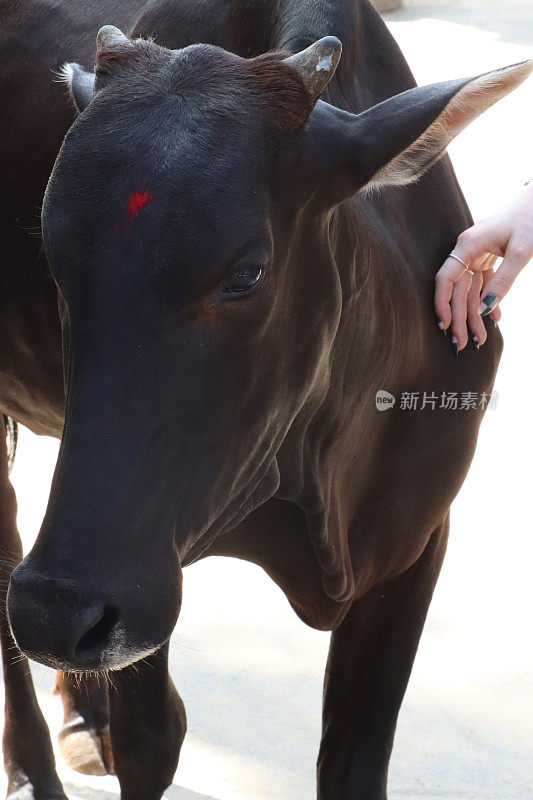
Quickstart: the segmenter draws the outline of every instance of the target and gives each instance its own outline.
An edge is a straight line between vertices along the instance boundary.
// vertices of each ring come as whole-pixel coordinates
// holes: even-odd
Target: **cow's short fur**
[[[47,513],[34,549],[12,575],[7,606],[13,633],[23,652],[47,664],[71,670],[115,669],[109,700],[113,757],[124,800],[158,800],[172,779],[186,727],[184,707],[167,673],[168,639],[180,612],[182,567],[214,553],[256,562],[278,583],[303,621],[333,633],[325,683],[323,736],[319,758],[319,800],[384,800],[395,723],[446,546],[450,505],[464,478],[473,454],[482,411],[376,409],[375,392],[490,393],[503,342],[494,328],[481,352],[468,348],[459,361],[440,334],[431,311],[434,272],[471,218],[444,150],[454,134],[531,72],[531,65],[418,89],[388,30],[368,2],[160,1],[121,12],[110,3],[103,22],[122,23],[131,39],[109,30],[100,35],[94,76],[90,71],[98,13],[38,3],[26,15],[7,2],[6,85],[17,89],[6,146],[12,167],[2,196],[7,273],[2,304],[0,410],[34,429],[63,438]],[[22,784],[48,800],[63,797],[28,678],[14,687],[9,681],[8,769],[12,793]],[[338,36],[345,48],[336,73],[316,103],[317,78],[288,57],[325,36]],[[64,72],[81,113],[64,140],[46,191],[42,214],[44,243],[59,298],[36,240],[28,236],[55,154],[74,113],[61,85],[49,81],[69,61]],[[106,697],[97,693],[82,711],[83,727],[109,770]],[[1,528],[5,548],[21,555],[14,520],[14,499],[4,470]],[[228,283],[249,267],[261,267],[262,281],[242,295],[228,293]],[[69,722],[80,715],[80,697],[60,679]],[[43,733],[28,752],[22,706]],[[32,43],[26,62],[13,47],[13,38]],[[67,401],[63,399],[60,322]],[[333,57],[314,66],[330,74]],[[2,644],[12,641],[4,622]]]

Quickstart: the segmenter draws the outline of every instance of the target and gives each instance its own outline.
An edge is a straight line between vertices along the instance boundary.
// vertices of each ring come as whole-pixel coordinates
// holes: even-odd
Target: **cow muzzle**
[[[161,596],[161,585],[155,599],[154,592],[137,587],[137,591],[118,595],[88,587],[79,580],[49,577],[31,567],[24,561],[13,572],[7,597],[7,612],[12,633],[18,647],[25,655],[52,668],[78,671],[120,669],[154,652],[168,640],[178,616],[181,596],[181,580]]]

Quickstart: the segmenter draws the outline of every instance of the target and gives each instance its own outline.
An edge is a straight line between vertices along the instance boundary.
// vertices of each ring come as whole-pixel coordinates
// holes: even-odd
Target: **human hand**
[[[474,274],[470,275],[461,263],[449,257],[436,275],[435,308],[440,328],[445,332],[451,326],[452,342],[456,354],[468,344],[468,328],[474,341],[478,349],[487,339],[483,318],[489,316],[497,323],[501,317],[499,303],[508,292],[521,271],[533,258],[533,183],[529,183],[518,198],[496,215],[481,221],[460,235],[453,252],[467,264]],[[504,259],[498,270],[493,270],[499,257]]]

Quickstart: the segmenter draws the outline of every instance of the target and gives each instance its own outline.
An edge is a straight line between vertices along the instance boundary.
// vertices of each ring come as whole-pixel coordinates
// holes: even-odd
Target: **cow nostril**
[[[105,607],[99,616],[92,624],[79,640],[74,650],[74,654],[77,658],[85,660],[85,659],[101,655],[103,651],[112,643],[112,634],[118,620],[118,614],[113,608]]]

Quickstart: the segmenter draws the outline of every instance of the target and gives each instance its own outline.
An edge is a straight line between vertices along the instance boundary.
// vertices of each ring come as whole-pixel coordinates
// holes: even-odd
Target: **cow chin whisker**
[[[115,646],[111,645],[102,653],[101,666],[92,666],[87,668],[72,666],[60,660],[50,653],[38,655],[30,652],[19,652],[19,656],[14,657],[17,662],[28,658],[49,668],[58,670],[73,676],[79,688],[84,678],[93,677],[98,680],[102,678],[112,684],[110,673],[132,667],[137,674],[141,663],[145,666],[152,666],[147,659],[159,650],[161,645],[147,647],[143,649],[129,648],[120,643]]]
[[[81,690],[84,681],[88,678],[92,678],[96,679],[97,685],[100,686],[100,680],[109,685],[112,689],[116,689],[110,674],[110,669],[106,668],[99,670],[73,670],[71,669],[62,671],[73,677],[76,684],[76,689]]]

